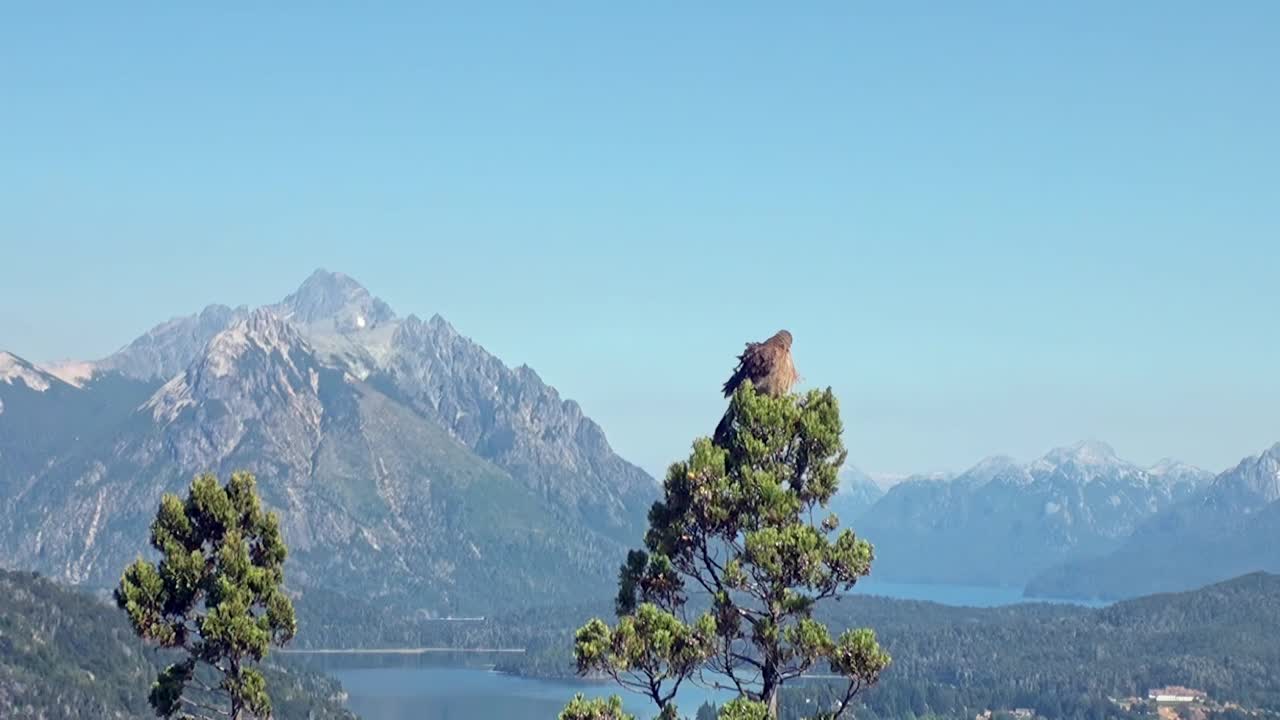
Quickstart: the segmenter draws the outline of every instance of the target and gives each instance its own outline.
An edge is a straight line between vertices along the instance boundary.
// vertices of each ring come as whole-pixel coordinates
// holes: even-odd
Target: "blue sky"
[[[511,364],[528,363],[598,419],[623,455],[657,472],[712,427],[724,403],[716,392],[742,343],[788,327],[804,381],[840,392],[852,459],[873,472],[961,468],[993,452],[1028,458],[1086,436],[1109,440],[1121,454],[1146,463],[1169,454],[1217,470],[1280,439],[1280,132],[1280,4],[1168,2],[808,3],[801,12],[772,3],[378,4],[377,8],[316,9],[313,4],[205,8],[105,3],[7,6],[0,22],[0,347],[33,359],[103,356],[162,319],[216,302],[258,304],[281,298],[317,266],[350,273],[402,313],[441,314]]]

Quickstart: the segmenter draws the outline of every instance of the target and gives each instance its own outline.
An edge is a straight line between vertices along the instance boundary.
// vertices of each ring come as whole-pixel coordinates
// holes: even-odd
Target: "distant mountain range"
[[[1195,587],[1254,570],[1280,571],[1280,442],[1259,455],[1247,458],[1186,498],[1141,524],[1129,538],[1112,552],[1098,556],[1082,558],[1048,569],[1030,580],[1028,593],[1039,596],[1120,598]]]
[[[305,597],[311,587],[425,613],[474,613],[579,594],[584,581],[605,588],[627,548],[639,542],[658,485],[647,474],[613,454],[602,430],[527,367],[510,368],[439,318],[401,317],[348,276],[319,270],[280,303],[252,310],[217,305],[161,324],[106,359],[41,367],[6,352],[0,354],[0,565],[33,568],[67,581],[107,586],[146,544],[147,528],[162,492],[182,490],[197,472],[251,469],[267,502],[280,511],[291,553],[289,585]]]
[[[1053,450],[1029,464],[992,456],[959,475],[910,476],[885,490],[868,475],[849,465],[842,475],[842,487],[831,503],[838,515],[877,547],[873,578],[889,581],[1026,587],[1028,595],[1079,598],[1116,598],[1192,588],[1252,571],[1280,569],[1280,511],[1277,467],[1280,445],[1219,475],[1169,459],[1147,468],[1120,459],[1107,444],[1091,440]]]

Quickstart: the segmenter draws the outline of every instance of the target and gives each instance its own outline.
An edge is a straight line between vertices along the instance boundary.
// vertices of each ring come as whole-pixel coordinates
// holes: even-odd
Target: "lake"
[[[642,696],[627,693],[613,684],[526,679],[479,668],[427,667],[330,670],[329,674],[340,680],[349,694],[349,707],[366,720],[553,720],[575,693],[582,693],[589,697],[623,696],[626,709],[643,719],[654,716],[652,703]],[[687,684],[676,699],[683,713],[692,716],[705,700],[726,700],[730,697]]]
[[[930,601],[946,605],[972,607],[994,607],[1033,602],[1043,602],[1080,605],[1090,607],[1102,607],[1109,603],[1098,601],[1065,600],[1045,598],[1025,598],[1021,587],[1001,587],[923,584],[885,582],[874,580],[862,580],[855,587],[855,594],[876,595],[900,599]]]
[[[642,696],[628,693],[611,683],[527,679],[490,671],[485,663],[492,661],[482,656],[473,657],[471,667],[432,665],[430,659],[409,660],[399,667],[359,667],[360,658],[348,656],[328,666],[326,672],[339,679],[349,694],[349,707],[365,720],[553,720],[572,696],[580,692],[589,697],[623,696],[625,709],[646,720],[655,714],[652,704]],[[993,607],[1027,602],[1019,588],[1004,588],[896,583],[869,581],[858,584],[858,593],[973,607]],[[731,697],[728,693],[717,693],[685,683],[677,701],[683,715],[692,716],[704,701],[723,702]]]

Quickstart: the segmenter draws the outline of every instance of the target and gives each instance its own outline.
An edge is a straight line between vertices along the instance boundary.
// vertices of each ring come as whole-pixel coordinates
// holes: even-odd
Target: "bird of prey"
[[[764,342],[748,342],[744,351],[738,358],[738,364],[733,374],[722,386],[726,398],[730,397],[745,380],[751,380],[757,391],[776,397],[787,393],[795,383],[798,377],[791,356],[792,335],[786,330],[781,330]]]
[[[750,380],[757,391],[775,397],[787,394],[798,379],[791,355],[792,335],[786,330],[781,330],[763,342],[748,342],[742,354],[738,358],[738,364],[732,375],[723,385],[724,397],[731,397],[744,381]],[[716,430],[713,440],[717,445],[725,445],[732,420],[727,411]]]

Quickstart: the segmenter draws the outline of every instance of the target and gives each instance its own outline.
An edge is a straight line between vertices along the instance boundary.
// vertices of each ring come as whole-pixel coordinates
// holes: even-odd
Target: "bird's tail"
[[[712,440],[714,445],[723,448],[727,448],[732,428],[733,419],[732,416],[732,407],[724,413],[715,430]]]

